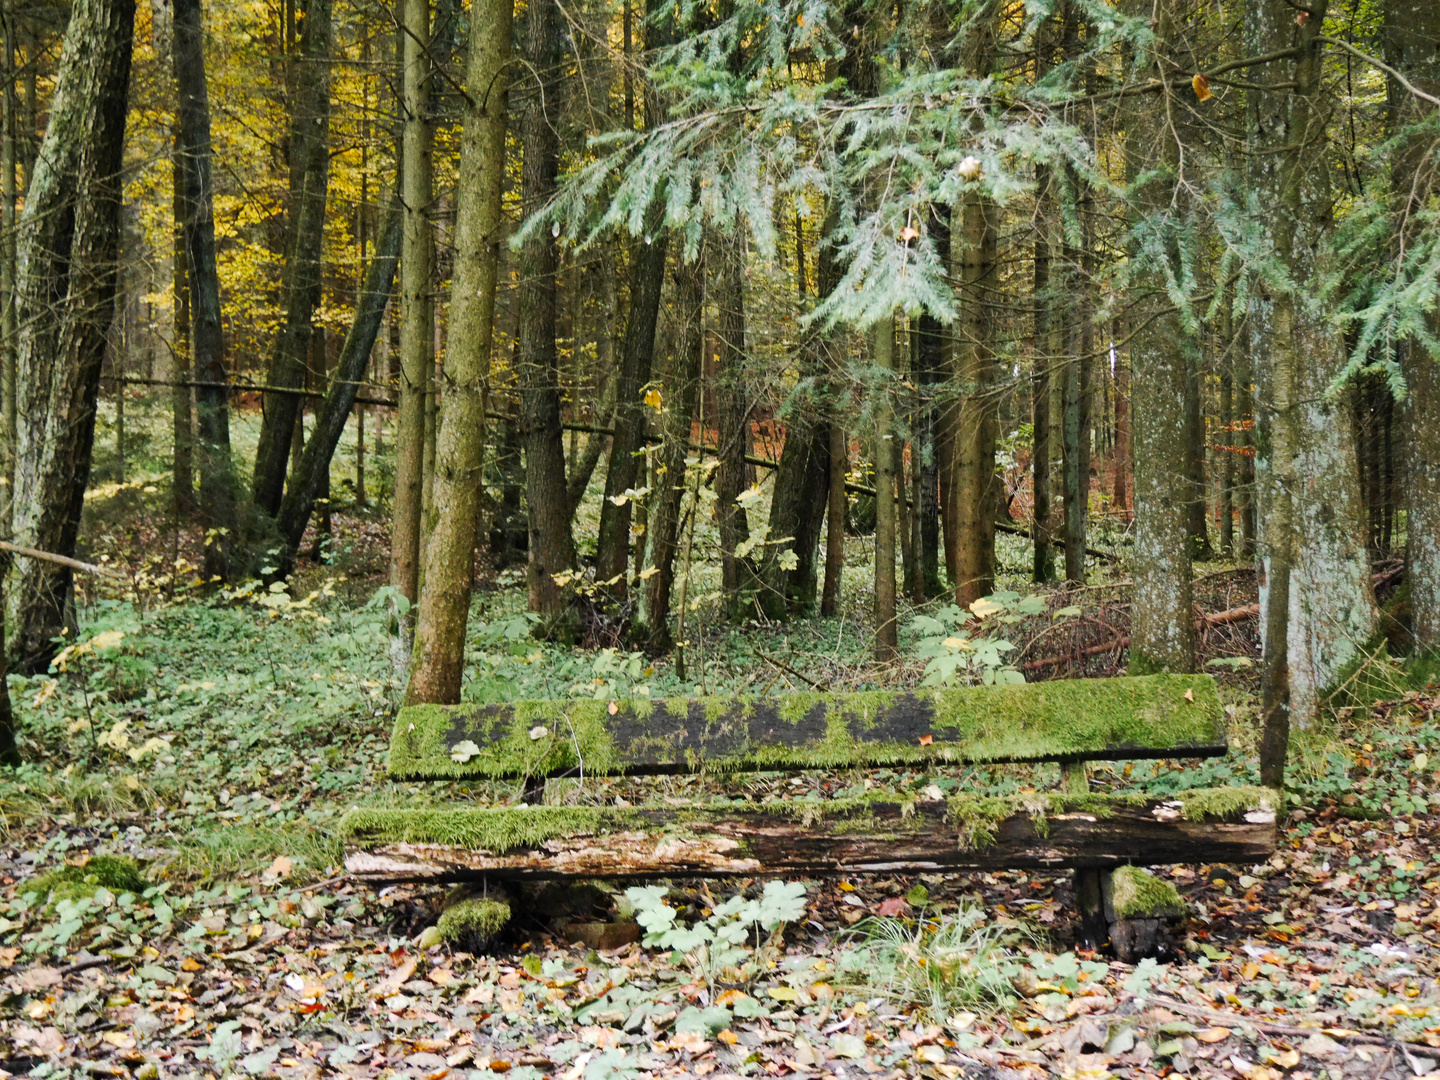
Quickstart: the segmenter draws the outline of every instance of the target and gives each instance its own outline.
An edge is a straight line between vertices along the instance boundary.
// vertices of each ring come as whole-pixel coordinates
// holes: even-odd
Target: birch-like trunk
[[[874,574],[876,641],[876,658],[882,662],[893,662],[898,656],[898,630],[896,614],[896,580],[895,553],[896,532],[895,493],[892,446],[895,439],[892,377],[894,372],[894,318],[886,317],[874,327],[874,360],[884,379],[878,390],[878,398],[875,408],[874,470],[876,497],[875,564]]]
[[[18,235],[16,429],[13,534],[17,543],[73,557],[91,460],[99,378],[114,307],[122,184],[121,165],[127,115],[135,0],[75,0],[64,39],[49,120],[30,182]],[[74,625],[72,570],[51,563],[17,557],[6,594],[8,647],[17,673],[44,672],[55,649],[52,639]]]

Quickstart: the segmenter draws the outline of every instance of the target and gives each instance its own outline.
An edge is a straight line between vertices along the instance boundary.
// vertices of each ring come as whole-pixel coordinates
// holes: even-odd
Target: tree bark
[[[1033,249],[1033,331],[1031,393],[1031,410],[1033,433],[1032,469],[1032,581],[1041,584],[1053,582],[1055,578],[1052,495],[1052,457],[1051,434],[1053,423],[1051,415],[1053,349],[1052,344],[1051,245],[1045,208],[1049,185],[1049,170],[1037,169],[1037,221]]]
[[[0,496],[0,528],[8,533],[10,526],[10,497],[14,481],[14,451],[17,428],[16,395],[16,323],[15,296],[18,272],[16,230],[17,200],[17,96],[15,92],[15,14],[8,10],[4,17],[3,31],[5,39],[3,103],[3,128],[0,132],[0,234],[0,323],[0,474],[6,482],[4,494]]]
[[[403,229],[403,213],[397,200],[388,209],[380,240],[368,268],[357,303],[355,317],[341,349],[336,368],[323,403],[316,411],[312,432],[297,468],[293,471],[276,521],[284,544],[277,577],[289,576],[314,506],[328,476],[330,464],[366,372],[373,347],[384,322],[396,270]]]
[[[1194,671],[1196,661],[1190,512],[1194,495],[1191,479],[1192,452],[1191,375],[1197,350],[1163,293],[1157,297],[1147,284],[1162,277],[1165,267],[1157,266],[1136,275],[1145,300],[1163,307],[1156,313],[1141,309],[1130,344],[1135,464],[1135,549],[1131,564],[1133,591],[1129,671],[1133,674]],[[1174,188],[1181,152],[1171,117],[1137,100],[1127,121],[1126,166],[1131,184],[1148,175],[1144,187],[1132,195],[1133,232],[1149,239],[1132,254],[1132,259],[1165,260],[1171,273],[1182,272],[1180,205]],[[1143,18],[1152,14],[1161,77],[1173,65],[1177,31],[1173,3],[1152,6],[1141,1],[1131,6],[1130,14]]]
[[[18,237],[20,276],[17,285],[17,418],[13,515],[13,535],[17,543],[73,557],[91,460],[99,378],[115,300],[123,154],[135,9],[133,0],[75,0],[64,39],[49,120],[27,194]],[[72,571],[56,564],[18,557],[7,592],[9,648],[15,670],[28,675],[45,670],[55,649],[52,639],[74,626]]]
[[[703,252],[693,263],[679,265],[675,272],[675,317],[679,323],[663,380],[662,436],[648,526],[650,537],[650,576],[646,582],[642,629],[650,649],[668,650],[673,643],[668,623],[675,578],[675,559],[679,549],[682,499],[685,494],[692,422],[697,409],[704,372],[705,333]]]
[[[429,216],[433,195],[433,122],[430,112],[431,61],[429,51],[429,0],[397,0],[400,8],[403,103],[402,129],[401,196],[405,220],[400,272],[399,401],[396,418],[395,485],[390,576],[392,585],[414,605],[419,595],[421,518],[423,502],[426,392],[433,368],[433,307],[432,286],[433,238]]]
[[[999,396],[994,340],[994,320],[990,312],[995,288],[996,238],[993,204],[979,195],[967,195],[962,207],[961,322],[956,345],[956,367],[961,389],[957,438],[956,496],[959,508],[955,589],[956,604],[965,607],[993,591],[995,574],[995,521],[999,506],[999,488],[996,467]]]
[[[751,400],[747,385],[746,325],[743,263],[744,253],[740,236],[728,237],[718,248],[718,272],[715,284],[718,346],[717,409],[717,454],[719,461],[714,483],[716,499],[715,512],[719,536],[722,567],[722,590],[729,600],[732,617],[739,619],[749,612],[753,597],[753,584],[748,558],[737,555],[737,548],[749,538],[748,514],[737,500],[746,487],[747,469],[745,459],[749,446]]]
[[[1269,785],[1282,783],[1290,727],[1312,723],[1321,706],[1323,692],[1373,633],[1376,615],[1364,547],[1353,431],[1328,394],[1331,382],[1344,365],[1342,345],[1315,304],[1314,280],[1327,269],[1318,261],[1332,220],[1324,126],[1329,113],[1322,80],[1324,0],[1311,7],[1311,17],[1297,29],[1294,9],[1282,0],[1248,0],[1245,47],[1254,55],[1296,48],[1295,58],[1251,69],[1250,79],[1288,77],[1295,88],[1249,90],[1249,181],[1263,208],[1263,230],[1292,285],[1258,289],[1250,311],[1260,388],[1256,464],[1261,505],[1262,706],[1261,777]]]
[[[1440,366],[1419,341],[1402,342],[1399,353],[1408,394],[1400,409],[1406,449],[1407,566],[1413,631],[1417,649],[1425,653],[1440,650]],[[1387,62],[1413,84],[1433,96],[1440,96],[1440,7],[1425,0],[1388,0],[1385,12],[1385,49]],[[1435,180],[1423,181],[1427,150],[1433,151],[1433,137],[1416,131],[1395,157],[1392,174],[1394,212],[1402,227],[1415,221],[1427,198],[1435,198]],[[1387,81],[1391,137],[1413,124],[1433,116],[1435,108],[1412,95],[1392,78]],[[1431,312],[1431,334],[1440,333],[1440,313]]]
[[[182,229],[187,286],[187,317],[192,368],[198,381],[220,384],[227,382],[214,224],[210,113],[205,69],[202,12],[199,0],[174,0],[173,58],[177,91],[180,142]],[[199,511],[207,533],[204,567],[207,578],[229,579],[234,572],[234,532],[236,524],[236,479],[230,446],[227,391],[221,385],[201,389],[197,395],[200,492]],[[188,408],[182,419],[188,430]]]
[[[282,321],[268,366],[267,384],[282,387],[301,386],[307,369],[314,312],[321,300],[324,222],[329,183],[330,59],[332,35],[331,0],[305,0],[299,47],[288,146],[290,197],[280,295]],[[256,507],[272,518],[278,511],[282,499],[295,423],[302,400],[294,395],[266,394],[252,483],[252,499]]]
[[[895,438],[891,383],[894,372],[894,318],[886,317],[874,327],[874,360],[882,376],[875,408],[874,466],[876,492],[875,585],[876,659],[888,663],[898,658],[898,628],[896,614],[895,537],[896,522],[892,446]]]
[[[1188,351],[1188,371],[1185,402],[1187,422],[1188,472],[1190,479],[1190,490],[1188,511],[1191,554],[1193,561],[1209,561],[1214,559],[1214,551],[1209,535],[1207,462],[1206,458],[1207,444],[1201,359],[1197,349]]]
[[[177,117],[174,145],[173,176],[173,213],[174,217],[172,263],[172,372],[176,386],[172,387],[172,438],[173,452],[172,485],[177,513],[188,514],[196,509],[194,475],[193,388],[187,385],[194,377],[191,360],[191,342],[188,270],[184,229],[185,212],[183,199],[184,177],[184,159]]]
[[[481,0],[472,13],[473,27],[466,81],[474,104],[467,103],[458,182],[450,337],[444,375],[447,384],[437,441],[433,504],[434,522],[425,551],[425,564],[407,700],[411,703],[457,702],[460,694],[476,532],[484,438],[484,394],[489,371],[502,227],[501,197],[505,172],[506,116],[512,37],[513,0]]]
[[[574,566],[575,558],[561,422],[561,378],[556,333],[558,259],[555,240],[545,229],[527,241],[519,254],[518,367],[529,523],[527,582],[529,609],[541,615],[541,633],[562,638],[573,637],[575,620],[566,620],[570,594],[555,578]],[[541,209],[554,193],[558,167],[558,141],[554,130],[560,113],[562,42],[556,0],[528,0],[525,40],[532,83],[519,121],[523,150],[523,210],[527,216]]]

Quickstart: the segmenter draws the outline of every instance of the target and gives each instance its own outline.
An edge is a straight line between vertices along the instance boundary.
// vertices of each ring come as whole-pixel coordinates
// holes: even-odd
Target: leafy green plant
[[[1024,683],[1024,675],[1005,660],[1005,655],[1015,649],[1014,643],[992,632],[993,627],[1018,621],[1043,612],[1046,606],[1044,598],[1037,596],[1022,597],[1017,592],[1005,591],[977,600],[966,610],[952,604],[940,609],[932,615],[918,615],[910,621],[909,630],[920,638],[916,655],[927,661],[923,686],[1006,685]]]
[[[769,881],[759,899],[748,899],[741,893],[714,909],[708,917],[689,926],[678,921],[678,911],[667,903],[668,888],[664,886],[636,886],[626,890],[625,897],[634,908],[636,920],[646,931],[643,943],[645,947],[671,949],[688,957],[697,971],[711,983],[724,969],[739,967],[751,951],[745,944],[753,932],[756,949],[760,948],[760,930],[772,934],[785,924],[804,917],[806,886],[799,882]]]

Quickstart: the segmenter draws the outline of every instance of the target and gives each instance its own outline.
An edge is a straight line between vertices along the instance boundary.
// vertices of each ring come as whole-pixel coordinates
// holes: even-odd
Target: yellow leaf
[[[738,1042],[738,1036],[732,1031],[727,1028],[718,1032],[716,1038],[720,1041],[733,1046]]]
[[[1210,1043],[1215,1043],[1220,1042],[1229,1037],[1232,1033],[1230,1029],[1223,1027],[1211,1027],[1196,1033],[1195,1038],[1201,1042]]]
[[[977,617],[982,619],[1005,610],[1003,605],[988,598],[981,597],[970,604],[970,611]]]
[[[652,566],[642,571],[639,572],[637,576],[640,580],[647,580],[654,575],[659,572],[658,567]]]
[[[914,1054],[917,1061],[929,1064],[941,1064],[945,1059],[946,1053],[943,1047],[931,1044],[916,1047]]]
[[[660,410],[663,402],[661,391],[657,388],[651,388],[644,393],[643,402],[645,406]]]
[[[1198,73],[1192,77],[1192,86],[1199,102],[1204,102],[1208,100],[1213,96],[1209,84],[1208,78],[1203,73]]]
[[[1282,1068],[1287,1070],[1295,1068],[1300,1063],[1300,1055],[1298,1051],[1294,1049],[1289,1049],[1273,1056],[1271,1060]]]
[[[617,714],[619,710],[618,703],[613,700],[609,702],[608,709],[609,714],[613,716]]]
[[[919,235],[919,231],[910,225],[906,225],[901,231],[899,235],[902,240],[907,242],[917,238]]]
[[[274,880],[282,879],[290,874],[292,867],[291,859],[284,855],[278,855],[268,869],[263,873],[262,877]]]
[[[775,1000],[783,1002],[794,1002],[798,1000],[798,993],[794,988],[782,985],[768,988],[766,992],[768,996]]]
[[[1260,965],[1253,961],[1244,965],[1241,971],[1242,976],[1247,980],[1252,980],[1260,973]]]
[[[110,648],[119,644],[125,636],[122,630],[109,630],[101,633],[90,639],[89,645],[96,649]]]

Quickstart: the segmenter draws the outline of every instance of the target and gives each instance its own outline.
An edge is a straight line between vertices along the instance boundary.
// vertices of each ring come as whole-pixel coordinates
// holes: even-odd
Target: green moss
[[[1163,918],[1184,918],[1188,912],[1188,906],[1173,885],[1142,869],[1130,866],[1122,866],[1114,871],[1111,880],[1111,902],[1116,917],[1120,919]]]
[[[497,854],[536,847],[550,838],[594,834],[637,822],[621,808],[561,807],[536,806],[507,808],[357,809],[348,813],[339,824],[342,836],[355,841],[379,843],[429,843],[487,851]]]
[[[1182,813],[1187,820],[1198,821],[1229,818],[1245,812],[1260,810],[1273,811],[1278,817],[1284,810],[1284,794],[1271,788],[1256,786],[1231,786],[1205,789],[1195,789],[1178,793],[1176,797],[1182,805]]]
[[[704,730],[691,730],[688,699],[672,699],[662,703],[640,698],[620,701],[613,716],[606,701],[529,701],[497,706],[416,706],[401,710],[391,741],[389,770],[397,778],[475,778],[551,774],[582,769],[588,775],[616,775],[640,768],[661,771],[830,768],[1166,755],[1223,748],[1223,714],[1212,678],[1201,675],[1158,675],[1142,677],[1048,682],[1018,686],[798,695],[779,699],[703,697]],[[774,741],[752,740],[752,721],[762,704],[779,715]],[[825,709],[824,732],[807,734],[805,724],[820,705]],[[469,740],[481,751],[457,762],[451,750]]]
[[[42,874],[18,887],[21,894],[32,892],[47,898],[50,904],[60,900],[93,896],[97,888],[103,887],[115,894],[129,892],[139,895],[148,886],[136,862],[128,858],[96,854],[83,866],[67,866]]]
[[[510,920],[512,912],[509,904],[496,899],[471,899],[461,901],[446,908],[437,924],[442,940],[455,944],[473,947],[481,947],[495,938]]]

